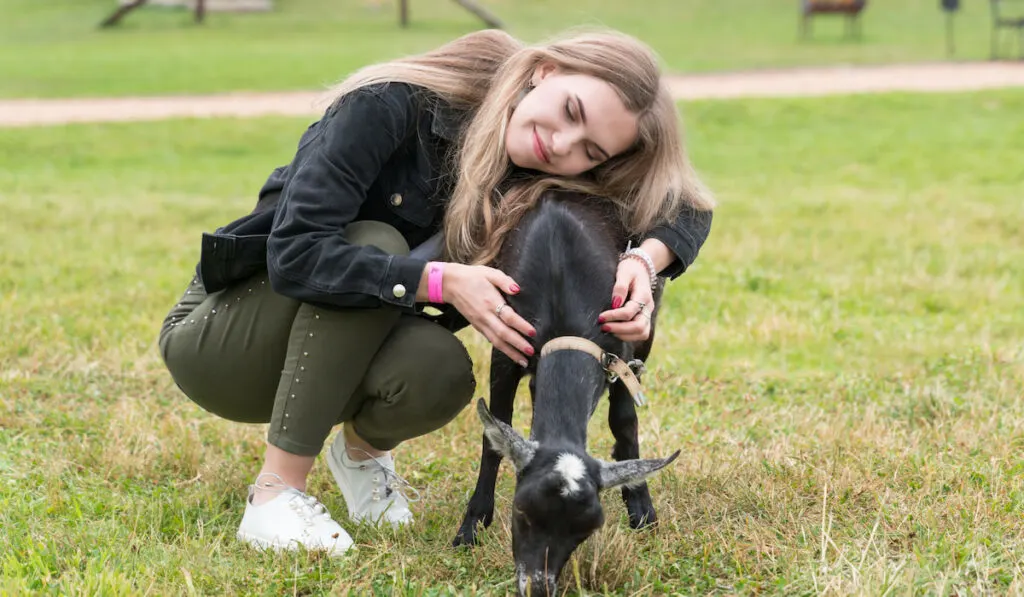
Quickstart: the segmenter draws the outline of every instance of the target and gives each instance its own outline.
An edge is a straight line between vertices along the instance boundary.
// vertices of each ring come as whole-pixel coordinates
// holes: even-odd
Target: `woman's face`
[[[511,161],[517,166],[560,176],[573,176],[583,173],[628,149],[636,141],[638,126],[636,115],[629,112],[611,85],[603,80],[589,75],[561,73],[555,66],[545,64],[537,68],[532,81],[534,87],[515,108],[510,118],[505,139],[505,147]]]

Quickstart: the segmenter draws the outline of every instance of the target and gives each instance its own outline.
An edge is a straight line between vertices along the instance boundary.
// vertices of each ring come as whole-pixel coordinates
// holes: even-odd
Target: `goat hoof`
[[[452,543],[452,547],[473,547],[479,544],[479,541],[474,530],[460,529]]]
[[[628,515],[630,527],[636,530],[646,528],[657,524],[657,516],[646,483],[645,485],[636,488],[624,487],[622,491],[622,497],[625,504]]]
[[[630,513],[629,518],[629,524],[632,529],[639,530],[654,526],[657,522],[657,516],[655,510],[652,508],[648,510],[637,514]]]

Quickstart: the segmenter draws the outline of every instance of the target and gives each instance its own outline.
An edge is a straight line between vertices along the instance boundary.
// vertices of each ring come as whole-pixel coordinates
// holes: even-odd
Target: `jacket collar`
[[[444,102],[438,101],[432,109],[433,118],[431,126],[431,133],[450,142],[455,142],[459,137],[464,126],[467,124],[467,112],[455,108]]]

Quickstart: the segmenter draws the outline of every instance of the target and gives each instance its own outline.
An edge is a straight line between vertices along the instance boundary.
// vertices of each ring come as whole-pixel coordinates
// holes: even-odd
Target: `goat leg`
[[[484,435],[478,478],[475,490],[469,501],[462,523],[453,542],[453,546],[471,546],[477,544],[477,523],[483,522],[484,528],[489,527],[493,519],[495,485],[502,455],[492,448],[488,439]],[[498,350],[492,350],[490,384],[491,391],[489,409],[498,420],[511,424],[515,395],[524,370]]]
[[[621,461],[639,458],[638,420],[634,402],[623,382],[619,381],[612,384],[609,394],[609,427],[615,439],[612,455],[615,461]],[[654,524],[657,520],[656,513],[652,502],[647,483],[645,482],[632,487],[621,486],[621,494],[629,516],[630,528],[637,529]]]

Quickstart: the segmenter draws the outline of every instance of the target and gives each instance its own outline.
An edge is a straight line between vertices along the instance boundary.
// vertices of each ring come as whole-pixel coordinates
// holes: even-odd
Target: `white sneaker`
[[[276,478],[276,482],[260,483],[260,477],[256,481],[262,491],[271,491],[279,493],[277,497],[258,506],[252,504],[255,486],[251,486],[244,515],[237,533],[237,538],[258,547],[288,550],[296,549],[300,546],[310,550],[325,550],[332,556],[340,556],[352,547],[353,541],[349,534],[331,518],[325,507],[316,498],[284,484],[277,475],[260,475]]]
[[[348,456],[343,432],[339,432],[327,452],[327,463],[346,501],[350,518],[355,521],[366,520],[378,526],[387,523],[394,527],[412,523],[413,517],[408,505],[409,501],[419,501],[419,493],[394,471],[394,459],[391,454],[362,461],[354,461]],[[410,500],[405,491],[410,492],[415,496]]]

